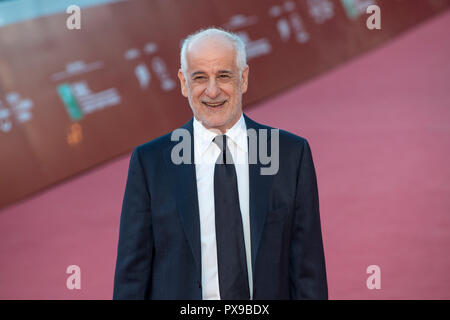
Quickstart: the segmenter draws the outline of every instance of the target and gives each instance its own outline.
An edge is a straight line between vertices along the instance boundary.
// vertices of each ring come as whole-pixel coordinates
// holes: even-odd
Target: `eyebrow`
[[[197,75],[201,74],[205,74],[206,73],[201,71],[197,71],[191,74],[191,78],[192,78]]]
[[[232,75],[233,73],[232,71],[228,70],[220,70],[219,69],[218,74],[227,74]],[[205,72],[201,71],[197,71],[191,74],[191,78],[195,77],[197,75],[202,74],[206,74]]]

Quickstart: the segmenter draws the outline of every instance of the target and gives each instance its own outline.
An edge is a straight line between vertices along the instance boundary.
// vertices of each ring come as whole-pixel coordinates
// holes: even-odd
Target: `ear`
[[[241,89],[242,93],[245,93],[247,91],[248,85],[248,81],[249,67],[248,65],[243,69],[242,73],[241,84]]]
[[[188,97],[187,92],[187,88],[186,79],[185,79],[183,71],[180,68],[178,72],[178,77],[180,81],[182,95],[186,97]]]

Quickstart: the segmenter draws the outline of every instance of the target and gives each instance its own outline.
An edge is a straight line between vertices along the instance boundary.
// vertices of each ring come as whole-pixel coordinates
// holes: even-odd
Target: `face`
[[[247,91],[248,77],[248,65],[243,69],[241,76],[236,63],[236,53],[233,45],[230,40],[219,36],[210,36],[195,40],[190,45],[186,54],[187,66],[186,75],[180,70],[178,74],[181,85],[183,95],[188,98],[194,117],[208,129],[216,129],[223,133],[234,125],[239,119],[242,113],[242,94]]]

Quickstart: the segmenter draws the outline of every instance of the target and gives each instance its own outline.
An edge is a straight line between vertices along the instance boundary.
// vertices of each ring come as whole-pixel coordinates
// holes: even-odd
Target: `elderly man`
[[[181,67],[178,74],[182,93],[188,100],[194,117],[181,128],[192,142],[182,156],[192,161],[180,161],[174,158],[174,150],[179,142],[173,132],[135,148],[131,157],[122,210],[113,295],[115,299],[221,299],[225,300],[270,299],[327,299],[327,287],[320,221],[318,195],[314,165],[308,142],[303,138],[256,123],[242,113],[242,95],[247,91],[249,68],[246,62],[245,45],[235,34],[212,28],[195,33],[186,38],[181,49]],[[260,147],[268,144],[278,163],[274,172],[264,174]]]

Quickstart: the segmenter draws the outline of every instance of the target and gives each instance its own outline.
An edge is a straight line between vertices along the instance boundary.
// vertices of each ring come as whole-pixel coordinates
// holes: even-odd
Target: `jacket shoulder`
[[[279,134],[280,143],[284,144],[287,146],[300,146],[300,147],[308,143],[306,138],[288,131],[278,128],[269,126],[264,124],[258,123],[247,117],[247,120],[250,127],[255,129],[257,130],[261,129],[265,129],[269,131],[274,130],[278,130]]]
[[[170,132],[166,134],[154,139],[142,144],[135,147],[133,152],[137,152],[142,156],[144,157],[149,156],[154,156],[159,153],[161,154],[162,151],[168,147],[171,142],[171,138],[172,132]]]
[[[301,147],[308,143],[307,139],[304,137],[295,134],[285,130],[279,129],[280,142],[282,141],[287,144],[291,146],[299,146]]]

